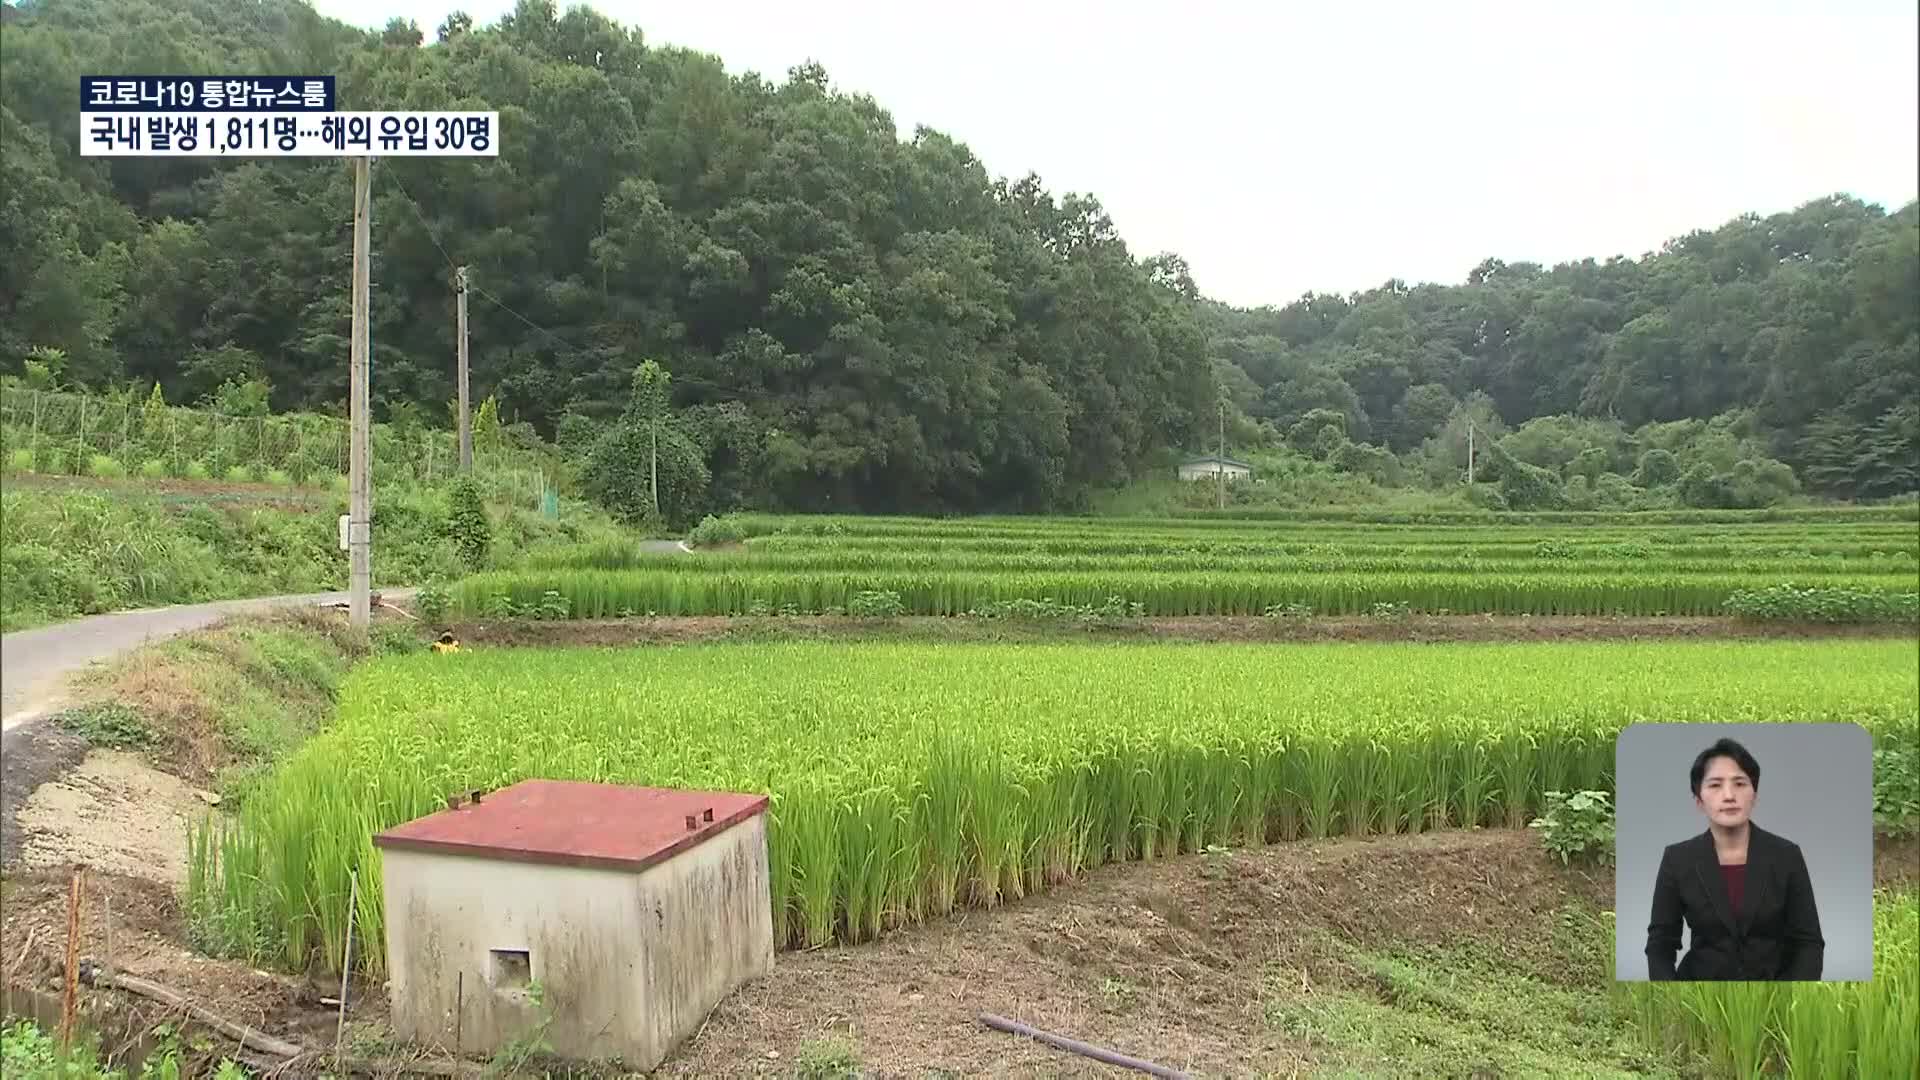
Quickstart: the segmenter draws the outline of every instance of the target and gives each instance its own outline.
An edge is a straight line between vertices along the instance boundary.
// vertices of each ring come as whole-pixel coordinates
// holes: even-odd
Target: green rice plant
[[[454,586],[455,608],[464,615],[480,615],[499,596],[529,606],[551,591],[567,599],[573,618],[610,618],[627,609],[674,615],[734,615],[789,605],[809,614],[838,609],[873,618],[903,614],[943,616],[1002,610],[1021,601],[1055,609],[1161,617],[1208,615],[1258,616],[1277,606],[1297,605],[1331,616],[1387,612],[1393,621],[1416,613],[1657,616],[1721,614],[1729,597],[1755,581],[1737,574],[1640,571],[1603,575],[1561,570],[1511,573],[1382,571],[1334,573],[1224,570],[1179,572],[930,569],[857,571],[756,569],[751,562],[695,555],[661,560],[657,566],[624,570],[516,570],[475,574]],[[1899,609],[1913,578],[1911,571],[1851,573],[1834,578],[1832,584]]]
[[[1800,588],[1789,583],[1762,588],[1738,590],[1727,599],[1726,607],[1729,613],[1747,621],[1791,621],[1829,623],[1860,623],[1865,622],[1920,623],[1920,591],[1892,592],[1863,589],[1839,585]]]
[[[1689,1056],[1705,1059],[1714,1075],[1840,1078],[1851,1080],[1913,1076],[1920,1067],[1920,966],[1913,961],[1920,952],[1920,892],[1910,889],[1875,891],[1872,980],[1864,982],[1775,983],[1617,983],[1611,991],[1615,1007],[1631,1021],[1642,1042],[1659,1050],[1677,1049]]]
[[[446,658],[399,654],[363,663],[342,683],[337,721],[264,780],[230,820],[195,827],[187,908],[199,936],[229,951],[298,968],[343,946],[350,874],[360,872],[359,965],[379,975],[384,959],[375,832],[438,808],[445,793],[543,777],[765,793],[771,797],[768,846],[775,931],[781,945],[816,946],[1031,894],[1095,865],[1277,838],[1407,828],[1441,804],[1455,825],[1528,820],[1545,806],[1548,790],[1606,789],[1613,737],[1627,722],[1853,721],[1886,741],[1920,737],[1920,699],[1909,640],[1642,643],[1325,645],[710,643],[627,650],[514,650]]]

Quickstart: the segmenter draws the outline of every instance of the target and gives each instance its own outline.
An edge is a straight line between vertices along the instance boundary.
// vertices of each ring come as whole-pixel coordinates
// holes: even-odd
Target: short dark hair
[[[1730,757],[1747,776],[1757,793],[1760,781],[1761,767],[1754,757],[1741,743],[1729,738],[1721,738],[1697,755],[1690,770],[1690,784],[1692,793],[1697,799],[1709,762],[1716,757]]]

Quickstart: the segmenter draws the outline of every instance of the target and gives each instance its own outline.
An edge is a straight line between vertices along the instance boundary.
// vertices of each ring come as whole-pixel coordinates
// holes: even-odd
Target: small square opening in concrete
[[[527,989],[530,984],[530,955],[527,949],[494,949],[490,951],[491,981],[497,989]]]

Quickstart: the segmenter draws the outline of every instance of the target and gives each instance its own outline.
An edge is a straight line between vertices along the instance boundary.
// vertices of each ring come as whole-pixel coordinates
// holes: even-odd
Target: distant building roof
[[[1190,458],[1182,462],[1182,466],[1195,465],[1205,465],[1217,463],[1229,466],[1243,468],[1251,471],[1252,466],[1248,463],[1229,458],[1225,458],[1218,455],[1206,455],[1208,456]]]

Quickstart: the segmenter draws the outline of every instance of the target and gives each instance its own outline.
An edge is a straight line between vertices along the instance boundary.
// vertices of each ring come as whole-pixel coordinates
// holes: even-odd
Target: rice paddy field
[[[1585,522],[1554,514],[1516,523],[1469,517],[1456,521],[999,518],[960,520],[744,516],[730,523],[744,547],[682,555],[648,555],[628,547],[586,547],[557,552],[521,570],[465,578],[451,590],[457,613],[473,616],[560,603],[571,618],[847,611],[862,594],[893,594],[904,614],[957,615],[1020,600],[1089,607],[1118,601],[1148,616],[1260,615],[1283,609],[1326,615],[1362,614],[1386,604],[1419,613],[1655,616],[1731,614],[1741,593],[1787,586],[1844,595],[1858,620],[1920,622],[1920,515],[1901,507],[1769,520],[1756,515],[1672,515],[1653,523],[1620,515],[1592,515]]]
[[[385,974],[377,831],[439,808],[446,793],[540,777],[767,793],[774,932],[786,949],[866,942],[885,931],[1045,892],[1098,865],[1289,840],[1528,825],[1553,791],[1612,788],[1613,738],[1632,722],[1857,722],[1882,743],[1920,741],[1920,683],[1912,634],[1879,639],[1509,643],[1136,644],[782,640],[605,649],[518,648],[378,659],[358,667],[342,687],[336,723],[281,766],[238,809],[192,830],[187,906],[196,941],[213,951],[296,968],[343,950],[350,872],[359,870],[355,962],[372,979]],[[1389,606],[1434,614],[1718,615],[1920,624],[1920,516],[1904,507],[1873,511],[1648,515],[1142,519],[735,518],[716,531],[721,549],[661,557],[609,546],[556,551],[511,573],[474,575],[451,587],[455,614],[590,618],[790,612],[859,614],[862,598],[890,592],[900,613],[962,616],[1017,601],[1129,607],[1134,615],[1354,614]],[[1876,905],[1876,979],[1870,984],[1709,987],[1674,984],[1617,986],[1610,997],[1650,1045],[1706,1057],[1727,1075],[1911,1076],[1920,1057],[1920,900],[1887,892]]]
[[[356,670],[344,688],[337,724],[301,750],[235,818],[194,836],[190,904],[211,937],[300,964],[316,946],[338,956],[350,868],[363,867],[358,916],[368,966],[381,964],[381,903],[372,833],[435,809],[447,791],[504,786],[529,776],[769,793],[773,799],[770,846],[776,935],[788,945],[869,939],[883,928],[1032,893],[1097,864],[1239,844],[1472,825],[1524,826],[1549,790],[1612,787],[1613,736],[1632,722],[1856,721],[1880,738],[1914,738],[1920,707],[1912,642],[1898,641],[1499,645],[1133,645],[719,644],[619,650],[525,650],[380,660]]]

